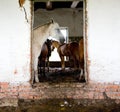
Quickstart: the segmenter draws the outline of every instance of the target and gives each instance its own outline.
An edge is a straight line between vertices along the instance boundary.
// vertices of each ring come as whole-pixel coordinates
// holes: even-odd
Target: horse
[[[75,68],[77,64],[78,66],[77,67],[81,70],[80,77],[79,76],[79,81],[85,81],[84,70],[84,43],[83,39],[84,38],[80,39],[79,43],[75,44],[73,41],[70,46],[70,50],[72,51],[71,54],[72,52],[71,56],[72,54],[74,61],[74,64]]]
[[[57,51],[60,57],[61,61],[61,65],[62,69],[66,69],[65,68],[64,56],[68,56],[72,58],[74,62],[74,68],[76,69],[80,69],[81,71],[80,76],[78,78],[79,81],[85,81],[84,70],[84,44],[83,39],[84,38],[80,39],[79,43],[75,42],[70,42],[66,44],[67,43],[61,44],[59,42],[55,41],[52,40],[52,45],[57,48]]]
[[[79,55],[79,43],[77,42],[71,42],[69,43],[69,47],[71,54],[71,56],[74,62],[74,67],[75,69],[79,69],[80,65],[80,61],[79,58],[80,60]]]
[[[74,68],[77,69],[75,68],[79,67],[79,43],[75,42],[73,42],[61,44],[58,42],[53,40],[52,43],[53,46],[57,48],[57,51],[60,57],[61,61],[61,66],[63,70],[65,69],[65,65],[64,56],[67,56],[72,58],[74,62]]]
[[[51,40],[47,39],[47,41],[43,44],[40,55],[38,58],[38,70],[41,76],[42,76],[42,72],[44,77],[45,77],[45,67],[47,64],[47,69],[49,73],[49,57],[51,56],[51,52],[55,49],[54,48],[51,44]],[[43,63],[43,69],[42,71],[41,67]],[[40,68],[40,72],[39,70]]]
[[[60,28],[58,24],[59,23],[54,22],[56,21],[51,20],[51,21],[43,25],[37,27],[33,29],[32,44],[32,77],[30,81],[32,82],[30,83],[39,82],[38,73],[38,68],[37,70],[38,66],[38,56],[40,55],[41,51],[41,49],[44,43],[49,36],[53,37],[54,38],[61,43],[65,41],[63,40],[65,40],[63,36],[61,36]]]

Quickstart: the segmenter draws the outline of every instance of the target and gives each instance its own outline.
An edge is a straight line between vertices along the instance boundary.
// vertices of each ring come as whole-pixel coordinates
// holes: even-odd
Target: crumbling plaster
[[[0,82],[20,82],[29,81],[30,79],[30,40],[31,28],[30,30],[31,22],[31,13],[30,9],[31,5],[29,0],[26,0],[23,5],[26,11],[28,21],[27,19],[26,21],[24,9],[21,6],[20,8],[19,1],[17,0],[8,1],[6,0],[2,0],[0,4],[0,12],[1,16],[0,21],[0,49],[1,53],[0,56]]]

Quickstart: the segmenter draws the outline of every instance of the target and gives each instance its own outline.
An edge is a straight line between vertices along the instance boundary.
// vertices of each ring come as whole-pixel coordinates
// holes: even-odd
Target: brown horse
[[[52,41],[52,45],[57,48],[57,51],[59,55],[60,56],[62,69],[65,69],[65,65],[64,56],[68,56],[73,59],[74,63],[74,68],[77,69],[75,68],[79,67],[79,43],[75,42],[73,42],[61,44],[60,43],[56,41]]]
[[[51,40],[47,39],[48,40],[44,43],[42,47],[40,56],[38,58],[38,71],[40,74],[41,76],[43,72],[43,76],[45,76],[45,69],[46,65],[49,73],[49,57],[51,56],[51,52],[55,49],[54,48],[51,44]],[[42,71],[41,66],[43,66],[43,70]]]
[[[71,47],[69,47],[71,54],[71,56],[74,62],[74,67],[75,69],[79,69],[80,65],[80,62],[79,58],[80,60],[79,55],[79,43],[75,42],[70,42],[69,45]]]

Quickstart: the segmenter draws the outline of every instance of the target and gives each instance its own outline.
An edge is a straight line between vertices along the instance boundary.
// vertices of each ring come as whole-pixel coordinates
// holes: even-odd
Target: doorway
[[[38,1],[34,2],[34,23],[33,27],[36,27],[41,25],[47,21],[49,21],[50,18],[53,18],[60,26],[60,30],[63,35],[65,38],[64,44],[65,43],[76,42],[80,43],[78,42],[82,39],[84,40],[83,36],[84,36],[84,14],[84,1],[80,0],[81,1],[55,1],[49,2],[51,1],[46,2],[37,0]],[[57,49],[54,49],[54,51],[52,51],[51,56],[49,59],[49,73],[45,68],[45,73],[46,77],[43,77],[40,75],[39,74],[40,82],[50,82],[48,81],[57,82],[78,82],[83,83],[81,82],[86,82],[85,77],[80,81],[79,78],[81,71],[82,70],[74,70],[74,64],[73,60],[68,58],[69,57],[65,57],[65,70],[62,70],[61,67],[61,60],[57,51]],[[48,39],[51,39],[53,37],[48,37]],[[42,67],[43,69],[43,66]]]

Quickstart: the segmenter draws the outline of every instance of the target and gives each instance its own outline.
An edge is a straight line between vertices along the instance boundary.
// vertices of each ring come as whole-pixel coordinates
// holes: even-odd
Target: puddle
[[[18,106],[16,107],[2,107],[0,108],[0,112],[120,112],[120,104],[116,104],[115,101],[116,100],[92,100],[82,99],[78,100],[72,99],[45,99],[43,100],[19,100],[18,102]]]

